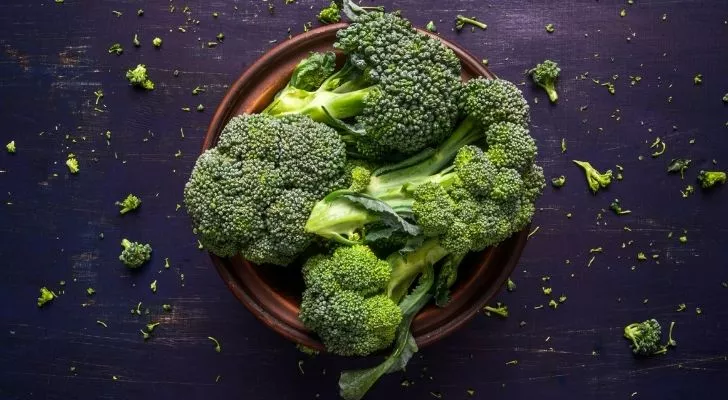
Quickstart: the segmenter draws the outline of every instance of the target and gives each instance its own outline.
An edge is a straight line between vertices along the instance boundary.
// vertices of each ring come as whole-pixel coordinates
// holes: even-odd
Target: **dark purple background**
[[[325,356],[309,359],[288,342],[263,326],[227,291],[204,252],[198,250],[184,211],[175,209],[214,107],[244,68],[290,32],[299,33],[325,1],[301,0],[287,6],[278,0],[272,17],[263,1],[96,1],[10,0],[0,6],[0,143],[17,140],[17,155],[0,152],[0,399],[133,399],[205,398],[226,399],[336,399],[338,371],[361,363]],[[518,290],[498,296],[512,311],[507,321],[480,315],[459,332],[419,353],[405,373],[388,376],[371,392],[370,399],[464,399],[470,387],[480,399],[628,399],[698,399],[725,399],[728,373],[728,290],[720,285],[727,280],[728,187],[682,199],[679,190],[693,182],[699,168],[725,168],[728,144],[728,108],[720,99],[728,90],[728,2],[722,1],[588,1],[510,1],[403,0],[381,2],[390,9],[399,8],[419,27],[434,19],[441,33],[489,62],[494,74],[521,83],[526,69],[547,57],[562,63],[559,105],[549,105],[544,94],[527,82],[522,88],[532,105],[533,130],[548,177],[565,174],[569,183],[559,191],[547,188],[533,225],[541,227],[530,241],[513,277]],[[675,322],[678,347],[662,357],[635,360],[621,334],[624,324],[652,317]],[[582,172],[570,160],[589,160],[600,170],[624,166],[624,180],[593,196],[587,189]],[[138,273],[130,273],[118,260],[120,238],[152,242],[154,259]],[[149,93],[130,89],[123,76],[125,69],[146,62],[157,88]],[[451,31],[457,13],[474,15],[489,25],[487,31]],[[132,191],[144,200],[140,212],[120,217],[114,203]],[[664,171],[673,156],[695,159],[684,180]],[[34,302],[42,285],[64,294],[40,310]],[[548,309],[543,285],[569,297],[557,310]],[[71,177],[64,164],[68,151],[77,154],[82,172]],[[658,136],[668,143],[665,155],[652,159],[649,144]],[[633,214],[617,218],[607,208],[616,196]],[[149,321],[160,321],[152,339],[143,343],[139,330]],[[609,80],[616,76],[614,97],[590,79]],[[94,112],[94,90],[104,89],[103,113]],[[226,41],[213,49],[202,45],[224,31]],[[129,313],[139,300],[151,313],[140,317]],[[125,50],[120,57],[106,52],[111,43],[121,42]],[[186,3],[200,25],[190,25],[181,11]],[[659,260],[635,261],[638,251],[659,255]],[[604,247],[588,268],[589,248]],[[216,353],[208,335],[220,339],[223,352]],[[161,50],[150,46],[154,35],[164,38]],[[704,74],[703,86],[692,84],[696,72]],[[199,97],[190,94],[197,84],[207,88]],[[133,33],[139,33],[142,48],[132,47]],[[561,155],[560,138],[567,138],[568,152]],[[160,289],[153,295],[148,286],[156,278]],[[161,313],[162,303],[173,305],[173,313]],[[545,24],[555,23],[556,33],[545,33]],[[101,133],[113,131],[109,147]],[[87,298],[85,288],[93,287],[98,294]],[[687,229],[687,245],[676,240]],[[686,302],[687,310],[676,313],[677,304]],[[200,102],[207,107],[203,113],[193,111]],[[629,75],[643,77],[631,87]],[[172,268],[164,270],[164,257],[169,257]],[[413,382],[408,388],[400,385],[404,377]]]

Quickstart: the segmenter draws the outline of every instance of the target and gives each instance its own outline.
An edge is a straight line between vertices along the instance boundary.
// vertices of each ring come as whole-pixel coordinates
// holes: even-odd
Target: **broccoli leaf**
[[[308,57],[300,62],[295,68],[290,81],[290,86],[303,90],[309,91],[313,91],[319,88],[326,79],[334,73],[336,58],[334,52],[318,53],[312,52]]]
[[[372,368],[342,372],[339,382],[340,396],[345,400],[360,400],[382,375],[404,369],[411,358],[418,350],[415,340],[411,333],[409,328],[417,312],[425,306],[431,298],[430,291],[434,282],[434,271],[432,265],[428,267],[421,277],[418,286],[400,302],[400,307],[403,313],[403,319],[400,325],[392,353],[380,364]]]
[[[445,307],[450,300],[450,289],[457,279],[458,267],[464,257],[460,255],[449,255],[441,267],[435,285],[435,302],[438,307]]]
[[[340,196],[350,201],[358,204],[370,211],[378,213],[382,218],[382,222],[391,227],[399,229],[413,236],[417,236],[421,233],[421,229],[416,225],[409,222],[403,218],[388,204],[383,201],[371,196],[365,194],[354,192],[345,192]]]

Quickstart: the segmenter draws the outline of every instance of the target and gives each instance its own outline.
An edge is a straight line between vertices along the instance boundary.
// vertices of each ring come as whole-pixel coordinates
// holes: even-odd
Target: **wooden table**
[[[180,203],[183,185],[196,158],[207,122],[230,82],[274,44],[302,31],[326,1],[300,0],[290,6],[276,0],[273,16],[263,1],[154,1],[8,0],[0,8],[0,136],[2,144],[16,140],[17,154],[0,153],[0,260],[0,399],[336,399],[338,371],[366,363],[327,356],[309,358],[257,321],[226,289],[197,243]],[[728,153],[728,106],[720,100],[728,90],[728,2],[722,1],[564,1],[382,0],[389,10],[398,7],[419,27],[434,19],[440,33],[488,61],[493,72],[514,82],[525,82],[523,71],[548,57],[562,64],[559,104],[550,106],[544,93],[527,81],[522,89],[532,105],[533,130],[548,178],[564,174],[568,183],[560,191],[547,187],[533,225],[537,228],[514,275],[518,290],[497,297],[511,309],[508,320],[480,315],[456,334],[418,353],[406,373],[387,376],[371,393],[370,399],[463,399],[474,389],[473,399],[725,399],[728,373],[728,289],[720,284],[728,280],[728,187],[681,198],[681,192],[703,168],[726,169]],[[674,320],[678,347],[662,357],[635,359],[621,333],[624,324],[655,317],[666,327]],[[587,160],[602,170],[623,166],[623,180],[592,196],[572,159]],[[118,261],[120,240],[125,237],[153,244],[154,260],[139,271],[130,271]],[[157,88],[149,93],[130,89],[124,77],[125,70],[146,63]],[[459,13],[476,16],[488,24],[488,30],[453,32],[453,18]],[[144,200],[140,212],[119,216],[115,203],[132,192]],[[693,158],[684,180],[665,171],[670,158]],[[43,285],[60,295],[41,309],[34,301]],[[633,213],[616,217],[608,207],[616,197]],[[65,165],[68,152],[77,155],[81,171],[71,176]],[[652,158],[650,145],[658,137],[667,144],[665,154]],[[139,330],[152,321],[161,323],[146,342]],[[564,294],[568,299],[555,310],[547,306],[549,299]],[[122,56],[107,53],[114,42],[123,44]],[[222,43],[208,48],[220,31],[226,36]],[[220,340],[222,351],[217,353],[208,335]],[[150,43],[156,35],[164,40],[160,49]],[[692,82],[698,72],[704,76],[702,86]],[[610,95],[604,82],[614,82],[615,94]],[[638,263],[636,253],[644,252],[649,260]],[[141,301],[142,316],[130,312]],[[547,23],[555,23],[555,33],[546,33]],[[153,280],[159,282],[156,295],[149,288]],[[552,287],[552,297],[544,295],[541,287]],[[163,313],[161,304],[171,304],[172,312]],[[688,243],[677,241],[685,229]],[[95,90],[105,93],[96,105]],[[142,47],[131,45],[137,33]],[[192,95],[198,85],[206,92]]]

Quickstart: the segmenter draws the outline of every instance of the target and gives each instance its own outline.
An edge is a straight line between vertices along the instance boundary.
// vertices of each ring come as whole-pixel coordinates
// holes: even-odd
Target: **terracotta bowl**
[[[211,255],[212,260],[218,272],[234,295],[260,320],[278,333],[295,342],[325,352],[323,345],[315,334],[305,328],[297,318],[303,286],[299,266],[293,265],[286,268],[257,266],[238,256],[227,259]],[[474,316],[501,288],[514,268],[523,250],[527,237],[526,229],[494,248],[469,255],[461,264],[458,280],[452,290],[452,300],[444,309],[429,305],[416,316],[413,326],[413,333],[419,346],[428,345],[450,334]],[[283,42],[265,54],[244,72],[231,87],[217,108],[204,139],[203,150],[214,147],[225,124],[235,115],[260,112],[270,103],[277,92],[285,86],[295,65],[313,51],[332,51],[337,30],[347,25],[342,23],[318,28]],[[455,52],[462,62],[462,76],[465,80],[475,76],[495,77],[477,59],[452,42],[439,39]]]

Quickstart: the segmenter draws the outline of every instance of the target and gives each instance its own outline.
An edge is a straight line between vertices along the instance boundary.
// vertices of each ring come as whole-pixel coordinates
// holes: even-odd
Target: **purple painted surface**
[[[183,210],[175,210],[211,113],[230,82],[276,41],[301,31],[326,1],[300,0],[289,6],[278,0],[272,17],[264,1],[93,1],[13,0],[4,2],[0,14],[0,145],[15,139],[17,154],[0,153],[0,286],[0,399],[103,399],[156,398],[336,399],[338,371],[367,363],[326,356],[309,359],[254,319],[224,287],[205,253],[198,251]],[[531,239],[513,277],[518,290],[498,296],[512,311],[507,321],[480,316],[457,333],[419,353],[405,373],[388,376],[371,392],[371,399],[469,398],[466,389],[475,389],[474,399],[608,399],[631,398],[660,399],[724,399],[728,372],[728,296],[725,248],[728,244],[728,187],[682,199],[680,192],[702,168],[726,168],[728,153],[728,106],[720,100],[728,90],[728,3],[721,1],[559,1],[400,1],[381,1],[388,9],[399,8],[419,27],[434,19],[441,33],[488,61],[493,73],[516,82],[525,81],[523,71],[547,57],[562,63],[559,105],[549,105],[544,94],[528,82],[522,87],[532,106],[533,129],[548,178],[564,174],[569,182],[562,190],[547,188],[533,225],[541,227]],[[634,359],[620,333],[624,324],[651,317],[676,324],[677,348],[664,356],[645,360]],[[570,159],[590,160],[599,170],[624,166],[624,180],[593,196],[587,189],[582,174]],[[152,242],[154,259],[140,271],[131,273],[117,261],[121,237]],[[148,93],[130,89],[123,76],[126,68],[145,62],[158,88]],[[451,32],[455,14],[474,15],[489,25],[486,31]],[[139,212],[120,217],[114,202],[131,192],[144,200]],[[684,181],[664,170],[674,156],[694,159]],[[42,285],[64,294],[40,310],[34,302]],[[67,153],[77,154],[82,171],[72,177],[64,165]],[[568,299],[555,310],[550,309],[542,286]],[[633,213],[618,218],[607,209],[614,197]],[[668,144],[665,154],[653,159],[650,145],[658,136]],[[151,321],[162,322],[146,343],[138,330]],[[129,313],[141,300],[151,314],[139,316]],[[616,82],[615,96],[591,80]],[[125,47],[120,57],[106,51],[116,41]],[[221,31],[226,41],[211,49],[206,46]],[[221,340],[222,353],[216,353],[208,335]],[[159,50],[150,45],[156,35],[165,41]],[[106,94],[96,107],[94,92],[100,88]],[[190,93],[198,84],[207,90],[196,97]],[[704,74],[703,85],[692,84],[696,73]],[[648,254],[648,262],[635,261],[640,250]],[[136,32],[143,45],[137,49],[131,43]],[[148,288],[153,279],[159,281],[156,295]],[[561,138],[567,139],[568,152],[561,154]],[[162,313],[161,304],[172,304],[172,313]],[[545,24],[554,23],[557,31],[547,34]],[[94,287],[96,295],[86,296],[86,287]],[[687,244],[677,241],[687,229]],[[102,134],[111,130],[110,145]],[[630,76],[643,78],[632,86]],[[193,111],[202,102],[205,112]]]

